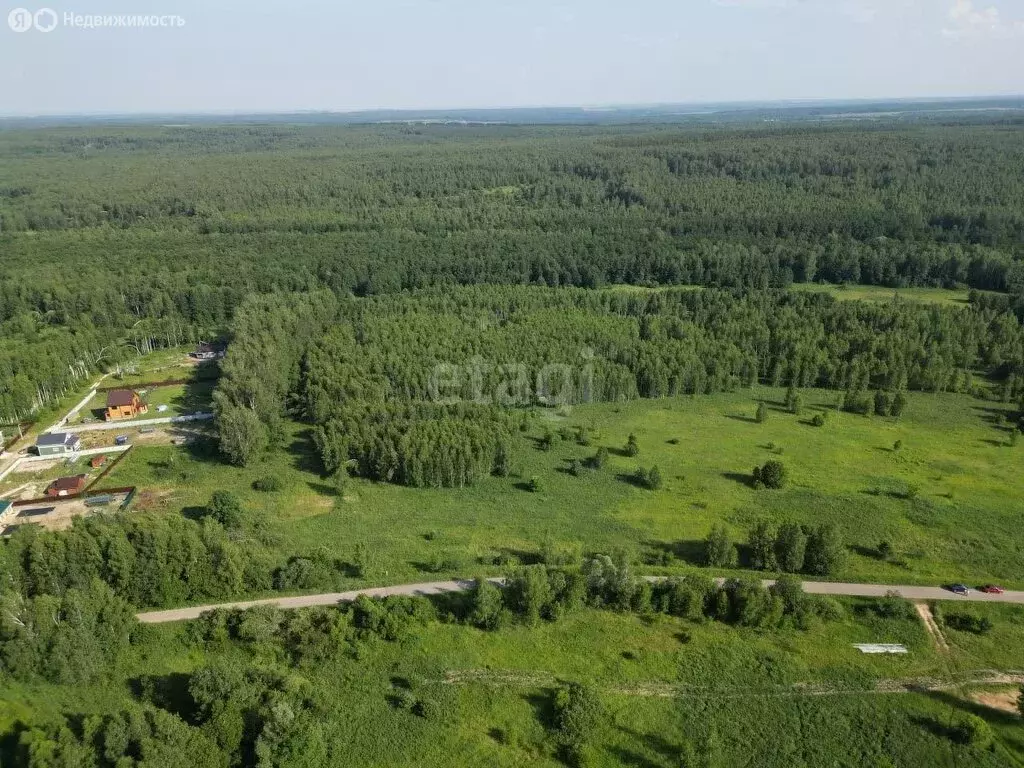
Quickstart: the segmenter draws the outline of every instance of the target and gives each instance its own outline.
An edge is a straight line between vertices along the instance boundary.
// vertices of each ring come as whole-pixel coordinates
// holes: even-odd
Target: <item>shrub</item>
[[[640,451],[638,443],[635,434],[631,433],[628,437],[627,443],[624,450],[626,455],[630,457],[636,457]]]
[[[468,622],[481,629],[488,630],[495,630],[500,628],[504,621],[505,611],[501,589],[486,579],[478,577],[472,597],[472,603]]]
[[[822,427],[826,424],[827,420],[827,415],[823,412],[818,412],[811,420],[811,424],[815,427]]]
[[[316,582],[315,565],[311,560],[300,557],[293,557],[284,567],[277,570],[274,579],[274,587],[278,590],[299,590],[308,589],[314,586]]]
[[[577,683],[572,683],[557,690],[554,697],[554,721],[557,738],[572,763],[578,765],[583,751],[601,729],[607,720],[607,713],[597,693],[593,688]]]
[[[394,708],[404,710],[413,710],[417,703],[415,696],[410,690],[403,688],[399,688],[390,696],[390,702]]]
[[[753,480],[755,488],[780,489],[784,487],[787,481],[787,471],[785,466],[780,462],[776,460],[770,460],[760,467],[756,467],[753,472]]]
[[[752,568],[759,570],[774,570],[776,566],[775,545],[775,532],[770,523],[762,520],[755,524],[749,535],[748,544],[750,555],[750,564]]]
[[[993,744],[993,734],[991,728],[987,722],[976,715],[970,714],[964,714],[960,720],[951,727],[950,732],[952,739],[958,743],[971,746],[980,750],[989,749]]]
[[[775,552],[778,565],[785,573],[798,573],[803,569],[804,565],[808,537],[801,526],[795,523],[788,523],[781,526],[775,541]]]
[[[838,529],[832,524],[824,524],[813,530],[808,536],[804,561],[804,571],[813,575],[824,576],[833,575],[841,569],[845,559],[845,546],[842,541]]]
[[[540,477],[535,475],[529,479],[528,487],[529,491],[534,492],[539,492],[543,490],[543,483]]]
[[[649,490],[660,490],[663,486],[663,479],[659,469],[656,466],[649,469],[642,468],[638,468],[633,476],[633,480],[636,485]]]
[[[595,455],[588,460],[589,466],[594,469],[600,469],[604,467],[607,462],[609,454],[607,448],[602,447],[598,449]]]
[[[869,609],[877,616],[884,619],[894,619],[913,620],[917,615],[911,602],[894,592],[889,592],[883,597],[871,602]]]
[[[735,545],[731,543],[727,531],[724,526],[719,524],[712,528],[704,543],[704,559],[707,566],[714,567],[734,567],[737,560],[737,553]]]
[[[764,402],[760,402],[756,410],[755,419],[757,423],[762,424],[766,422],[768,418],[768,410],[766,405]]]
[[[206,508],[206,514],[221,523],[225,529],[231,530],[240,528],[243,520],[243,512],[240,500],[232,492],[221,490],[214,492]]]
[[[275,476],[265,476],[254,481],[252,486],[255,490],[263,492],[276,492],[282,489],[282,482]]]
[[[993,628],[993,624],[989,618],[967,613],[947,614],[944,619],[945,625],[955,630],[978,635],[982,635],[987,633]]]
[[[503,442],[498,444],[495,451],[495,457],[492,472],[496,477],[508,477],[511,472],[511,462],[507,445]]]
[[[890,415],[898,419],[902,416],[907,404],[906,396],[902,392],[898,392],[893,398],[890,409]]]

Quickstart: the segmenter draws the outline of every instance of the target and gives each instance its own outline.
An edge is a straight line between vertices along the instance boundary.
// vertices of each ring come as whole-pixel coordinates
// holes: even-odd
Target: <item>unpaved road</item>
[[[354,590],[347,592],[272,598],[260,600],[199,606],[141,613],[136,616],[142,623],[162,623],[195,619],[205,612],[217,609],[246,609],[263,605],[286,609],[334,605],[341,602],[350,602],[360,595],[379,597],[395,595],[432,595],[465,591],[473,587],[474,582],[469,580],[431,582]],[[803,582],[804,591],[810,594],[868,597],[882,597],[890,593],[895,593],[905,598],[916,601],[939,600],[992,602],[1024,604],[1024,591],[1008,591],[998,595],[982,593],[974,590],[962,597],[940,587],[927,587],[904,585],[879,585],[827,582]],[[765,579],[764,584],[768,586],[775,582]],[[648,577],[654,582],[660,577]],[[497,584],[501,579],[492,579]]]
[[[940,628],[936,622],[928,604],[917,602],[914,606],[917,613],[939,650],[945,653],[949,653],[950,649],[948,644]]]

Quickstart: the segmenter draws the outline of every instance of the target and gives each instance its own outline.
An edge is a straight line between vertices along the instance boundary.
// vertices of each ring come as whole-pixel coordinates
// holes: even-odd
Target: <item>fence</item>
[[[186,378],[182,379],[170,379],[157,382],[146,382],[130,385],[111,386],[98,388],[97,392],[106,393],[111,391],[129,389],[135,390],[146,389],[146,390],[172,386],[177,386],[195,383],[195,378]]]
[[[100,474],[92,481],[84,491],[84,493],[88,493],[93,488],[109,474],[131,451],[132,446],[129,445],[127,450],[124,450],[120,452],[116,459],[110,461]]]
[[[197,421],[207,421],[215,418],[215,414],[210,412],[132,421],[122,421],[65,427],[65,431],[75,434],[92,431],[110,431],[114,430],[125,431],[158,425],[185,423]]]
[[[47,503],[51,504],[70,501],[78,499],[82,499],[86,505],[90,506],[90,500],[106,496],[115,496],[123,494],[129,494],[120,509],[125,509],[136,493],[136,486],[127,486],[118,488],[97,490],[91,493],[87,490],[80,493],[57,497],[41,497],[33,499],[13,501],[10,507],[17,508]]]
[[[3,444],[0,448],[0,452],[4,452],[11,448],[21,439],[23,434],[28,432],[35,424],[32,420],[18,424],[10,424],[0,425],[0,432],[5,433],[10,429],[21,432],[4,438]]]

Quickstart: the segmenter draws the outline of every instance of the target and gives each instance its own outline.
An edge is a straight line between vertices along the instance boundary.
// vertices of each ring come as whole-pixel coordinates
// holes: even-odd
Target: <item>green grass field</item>
[[[593,738],[594,765],[678,766],[684,740],[702,751],[711,748],[721,765],[793,766],[860,765],[1009,765],[1022,754],[1018,717],[973,703],[970,685],[932,692],[908,692],[902,687],[922,678],[949,679],[949,659],[937,652],[920,624],[913,620],[865,618],[847,602],[847,618],[799,632],[739,629],[712,622],[696,624],[664,616],[644,617],[588,609],[534,629],[516,625],[490,634],[462,625],[431,623],[397,643],[366,641],[356,659],[339,653],[323,663],[295,670],[330,704],[319,721],[333,750],[331,766],[561,765],[550,731],[550,701],[555,687],[568,681],[586,681],[596,688],[610,718]],[[40,722],[70,714],[111,711],[137,706],[131,681],[142,675],[157,676],[173,688],[203,662],[222,656],[264,669],[277,663],[269,647],[202,649],[189,644],[185,626],[151,626],[106,682],[66,689],[43,684],[7,686],[0,702],[0,728],[8,729],[17,721]],[[999,741],[992,753],[955,745],[942,729],[965,712],[977,713],[991,724]],[[400,688],[438,704],[440,715],[426,720],[394,705],[391,699]],[[850,645],[868,640],[904,642],[912,652],[905,656],[863,656]]]
[[[850,301],[854,300],[871,301],[891,301],[898,298],[909,301],[950,305],[967,305],[970,292],[965,289],[961,290],[919,287],[895,288],[871,285],[839,285],[824,283],[793,283],[789,289],[798,292],[826,293],[839,300]],[[694,285],[690,286],[652,287],[628,285],[615,285],[604,289],[628,293],[638,293],[685,289],[697,291],[704,290],[703,286]]]
[[[317,473],[318,465],[304,427],[294,425],[287,447],[257,466],[239,470],[213,458],[192,456],[187,448],[138,448],[113,472],[109,482],[162,492],[153,503],[170,513],[205,504],[215,489],[236,491],[248,507],[265,513],[278,533],[283,554],[309,554],[323,547],[342,558],[362,543],[375,553],[379,564],[373,580],[383,583],[420,580],[427,574],[470,575],[495,568],[489,565],[502,555],[533,556],[545,540],[581,546],[585,551],[631,550],[638,559],[656,563],[668,551],[673,569],[697,563],[701,541],[714,523],[723,521],[741,543],[756,520],[838,523],[851,552],[837,579],[892,583],[1001,582],[1008,586],[1024,586],[1024,537],[1017,522],[1024,496],[1019,449],[1006,446],[1008,432],[995,423],[1004,406],[961,396],[910,394],[908,410],[900,421],[832,412],[824,428],[809,426],[810,415],[835,401],[835,393],[807,392],[808,409],[797,417],[776,406],[784,392],[764,388],[724,395],[579,407],[564,416],[542,410],[529,433],[515,440],[512,478],[492,478],[467,489],[413,489],[353,479],[341,499]],[[748,482],[753,467],[771,458],[782,460],[790,470],[791,484],[782,491],[753,490]],[[594,427],[599,436],[589,448],[564,440],[548,453],[537,448],[536,439],[544,429],[578,426]],[[567,471],[568,461],[592,456],[599,444],[614,450],[607,467],[575,477]],[[654,492],[634,487],[627,478],[639,465],[660,467],[666,487]],[[252,482],[269,474],[278,477],[285,487],[275,494],[253,491]],[[642,451],[636,459],[614,454],[634,431]],[[771,403],[767,423],[755,423],[753,415],[760,397]],[[877,557],[876,548],[883,539],[892,543],[895,555],[885,562]],[[526,491],[526,482],[535,474],[543,480],[540,493]]]
[[[968,290],[952,290],[948,289],[912,287],[895,289],[882,286],[854,285],[839,285],[812,283],[793,284],[791,290],[805,292],[817,292],[826,293],[840,300],[892,301],[896,297],[910,301],[955,305],[965,305],[968,301]]]

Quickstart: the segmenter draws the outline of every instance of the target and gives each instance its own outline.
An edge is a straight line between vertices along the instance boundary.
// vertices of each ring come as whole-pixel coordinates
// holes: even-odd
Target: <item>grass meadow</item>
[[[341,496],[322,478],[306,428],[292,424],[286,445],[257,466],[235,469],[193,447],[139,447],[111,474],[110,483],[154,490],[146,503],[169,514],[203,506],[217,488],[232,490],[271,523],[283,555],[308,554],[324,548],[341,558],[360,544],[375,554],[374,582],[418,581],[436,574],[468,576],[495,569],[492,562],[535,557],[545,541],[590,551],[628,550],[654,572],[668,572],[700,564],[701,542],[713,524],[723,521],[740,543],[757,520],[837,523],[850,549],[839,579],[891,583],[999,582],[1008,587],[1024,587],[1024,535],[1018,523],[1024,504],[1020,449],[1006,445],[1009,432],[997,420],[1008,407],[957,395],[910,394],[907,411],[900,420],[835,413],[835,392],[806,392],[806,409],[799,417],[781,409],[782,390],[761,388],[723,395],[577,407],[567,412],[538,410],[530,430],[514,440],[512,477],[492,478],[466,489],[413,489],[352,479]],[[782,491],[754,490],[749,482],[752,469],[770,459],[780,459],[789,469],[790,483]],[[549,451],[540,450],[538,437],[545,431],[579,426],[594,430],[590,447],[563,439]],[[666,482],[659,492],[637,488],[629,479],[638,466],[658,466]],[[592,456],[600,445],[610,448],[611,458],[602,470],[571,475],[569,462]],[[265,494],[252,489],[253,481],[271,474],[283,482],[281,491]],[[630,459],[620,450],[631,432],[639,437],[640,455]],[[826,426],[811,427],[810,418],[819,409],[831,409]],[[754,415],[759,400],[770,404],[766,423],[756,423]],[[890,541],[894,554],[883,561],[876,552],[880,541]],[[527,482],[537,475],[542,490],[531,493]]]
[[[562,765],[551,731],[551,705],[554,688],[568,681],[585,681],[596,688],[609,717],[593,736],[592,765],[679,766],[685,743],[717,761],[700,764],[767,766],[1011,765],[1024,754],[1019,717],[977,704],[970,685],[932,692],[880,692],[924,678],[948,679],[960,650],[939,654],[919,621],[903,618],[881,618],[858,611],[856,602],[846,602],[846,618],[802,631],[741,629],[712,622],[696,624],[665,616],[648,617],[587,609],[537,627],[511,626],[495,632],[436,622],[417,629],[400,642],[365,641],[356,658],[341,653],[319,665],[296,669],[330,703],[321,720],[336,766]],[[9,685],[0,704],[0,726],[137,706],[132,681],[145,674],[162,678],[172,690],[184,686],[185,675],[216,656],[231,656],[241,665],[278,665],[271,647],[205,649],[190,645],[185,625],[151,626],[104,683],[71,689],[42,685]],[[982,751],[953,743],[947,726],[969,711],[988,720],[998,738],[994,751]],[[905,656],[862,656],[850,644],[869,640],[904,642],[912,652]],[[436,703],[438,715],[427,720],[393,704],[399,688]],[[170,699],[186,711],[188,698],[183,689]],[[995,661],[984,650],[970,661]],[[1012,624],[1015,639],[1021,640],[1019,623]]]

